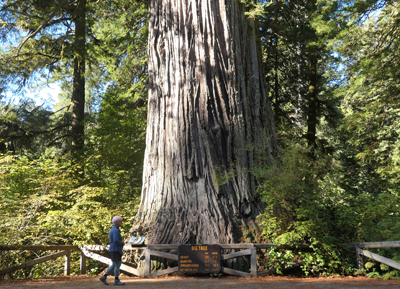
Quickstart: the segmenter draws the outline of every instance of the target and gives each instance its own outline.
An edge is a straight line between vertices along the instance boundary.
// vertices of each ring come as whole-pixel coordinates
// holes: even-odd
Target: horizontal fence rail
[[[62,251],[57,253],[56,253],[46,256],[38,258],[32,261],[27,262],[18,266],[14,266],[3,269],[0,271],[0,275],[6,274],[14,271],[35,265],[41,263],[54,259],[56,259],[60,257],[65,256],[68,254],[67,251]],[[67,276],[68,273],[69,272],[65,272]]]
[[[0,245],[0,251],[17,250],[36,251],[41,250],[45,251],[46,250],[54,251],[52,250],[79,250],[79,246],[69,245],[51,245],[47,246],[43,245],[31,245],[33,246],[27,245]]]
[[[344,244],[347,246],[351,246],[355,248],[356,252],[356,256],[358,268],[361,271],[364,267],[364,263],[362,255],[364,256],[384,264],[393,268],[400,271],[400,263],[397,262],[370,251],[361,249],[362,248],[400,248],[400,241],[383,241],[381,242],[368,242],[354,243]]]
[[[64,256],[65,259],[64,272],[65,275],[70,275],[70,254],[71,250],[79,250],[79,246],[65,245],[46,246],[38,245],[29,246],[23,245],[16,245],[12,246],[8,245],[0,245],[0,251],[16,250],[35,251],[52,251],[63,250],[60,252],[54,253],[47,256],[40,257],[31,261],[22,264],[17,266],[13,266],[6,268],[0,270],[0,276],[17,270],[26,268],[37,264],[56,259],[60,257]]]
[[[344,245],[349,246],[350,246],[362,248],[383,248],[387,247],[396,248],[400,247],[400,241],[383,241],[381,242],[369,242],[353,243],[349,243]]]
[[[90,246],[85,246],[81,247],[81,249],[82,254],[81,259],[81,264],[86,262],[86,261],[82,259],[90,258],[96,260],[107,265],[112,265],[112,260],[109,258],[89,251]],[[120,270],[138,276],[142,276],[141,272],[135,268],[132,267],[124,264],[121,264]],[[108,245],[106,249],[105,250],[106,246],[101,246],[104,247],[104,250],[97,250],[99,251],[103,251],[107,250],[108,249]]]

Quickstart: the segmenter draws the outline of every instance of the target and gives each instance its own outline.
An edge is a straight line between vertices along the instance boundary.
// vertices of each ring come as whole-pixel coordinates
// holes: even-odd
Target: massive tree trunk
[[[273,156],[278,150],[271,108],[266,93],[256,23],[244,15],[245,7],[240,0],[150,0],[149,57],[149,109],[141,204],[131,234],[147,234],[149,243],[228,243],[239,242],[243,231],[249,226],[254,226],[254,220],[261,210],[260,200],[256,193],[258,183],[253,173],[256,166],[273,164]]]

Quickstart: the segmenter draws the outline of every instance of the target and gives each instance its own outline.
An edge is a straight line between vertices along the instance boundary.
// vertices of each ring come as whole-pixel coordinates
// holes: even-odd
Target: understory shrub
[[[133,221],[138,195],[117,199],[114,191],[106,186],[98,186],[89,180],[76,181],[76,172],[74,167],[67,158],[44,158],[33,160],[24,157],[12,155],[0,155],[0,245],[67,245],[108,244],[108,235],[112,218],[116,213],[124,217],[124,224],[121,230],[123,235],[128,232]],[[17,272],[7,277],[33,277],[58,275],[63,272],[63,257],[58,260],[44,263]],[[2,251],[0,261],[1,269],[33,260],[48,253],[44,252],[16,251]],[[72,268],[72,273],[79,271],[79,256],[73,257],[78,265]],[[92,268],[88,267],[89,273]],[[99,266],[92,263],[94,267]]]

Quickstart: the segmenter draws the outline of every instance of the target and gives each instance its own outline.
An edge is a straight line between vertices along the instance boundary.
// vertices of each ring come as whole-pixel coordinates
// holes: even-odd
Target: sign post
[[[178,249],[178,261],[179,271],[183,273],[219,273],[221,270],[221,247],[218,245],[180,245]]]

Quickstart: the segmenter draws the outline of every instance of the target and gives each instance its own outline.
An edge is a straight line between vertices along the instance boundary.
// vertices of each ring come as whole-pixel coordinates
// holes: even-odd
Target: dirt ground
[[[121,276],[120,279],[127,284],[121,288],[162,289],[166,288],[177,289],[187,289],[191,288],[202,289],[231,289],[236,288],[257,289],[266,288],[289,289],[296,288],[319,289],[334,289],[351,288],[355,289],[372,288],[400,288],[400,281],[388,280],[380,280],[363,277],[323,278],[302,278],[271,276],[254,278],[248,278],[229,276],[224,276],[220,278],[202,277],[170,276],[166,276],[155,278],[151,278],[127,277]],[[99,281],[99,277],[89,276],[77,276],[54,278],[26,280],[0,281],[0,288],[22,288],[67,289],[78,288],[93,289],[108,288],[104,284]],[[109,278],[110,286],[113,286],[113,279]]]

